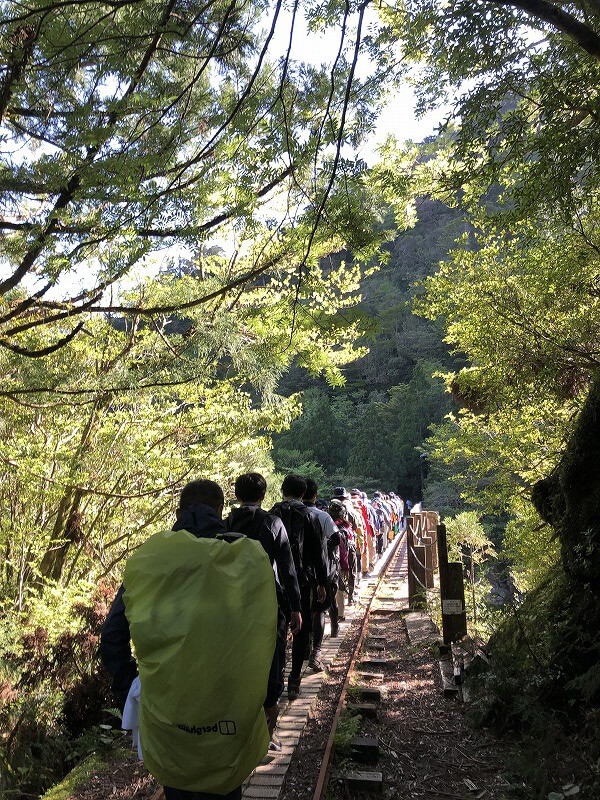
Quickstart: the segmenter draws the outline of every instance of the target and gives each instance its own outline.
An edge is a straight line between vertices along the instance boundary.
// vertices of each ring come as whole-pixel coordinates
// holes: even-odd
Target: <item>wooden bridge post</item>
[[[424,562],[425,568],[425,584],[427,588],[435,588],[433,552],[434,552],[433,540],[431,536],[423,536],[421,541],[425,552],[425,558]]]
[[[437,529],[438,557],[439,565],[443,636],[444,644],[450,644],[467,634],[467,628],[465,604],[463,569],[462,562],[448,562],[447,538],[445,525],[440,524]]]
[[[437,534],[437,530],[440,520],[438,512],[427,512],[427,535],[432,538],[433,542],[432,552],[433,558],[433,569],[437,570],[439,566],[438,561]]]
[[[423,609],[426,605],[425,589],[426,581],[425,570],[422,566],[425,562],[425,547],[416,544],[415,528],[418,528],[418,522],[416,525],[416,517],[412,514],[407,520],[407,545],[408,579],[409,605],[411,609]]]

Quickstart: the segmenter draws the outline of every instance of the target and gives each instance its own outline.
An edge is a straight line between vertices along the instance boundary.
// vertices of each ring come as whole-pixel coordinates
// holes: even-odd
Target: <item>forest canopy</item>
[[[469,523],[462,526],[498,546],[518,587],[531,592],[521,608],[535,630],[541,655],[537,662],[515,644],[517,669],[545,669],[531,690],[577,702],[597,699],[599,548],[597,465],[599,221],[600,11],[596,0],[553,4],[547,0],[361,2],[277,0],[58,0],[0,1],[0,409],[0,582],[1,727],[10,732],[0,747],[0,787],[38,794],[91,747],[76,719],[95,724],[109,700],[94,654],[97,631],[125,558],[152,528],[167,524],[182,483],[199,472],[222,483],[230,500],[232,479],[246,469],[260,469],[275,484],[281,471],[298,468],[328,488],[337,482],[394,488]],[[358,156],[387,97],[403,80],[412,80],[421,112],[449,104],[451,111],[436,137],[418,145],[388,140],[371,166]],[[304,32],[336,38],[330,63],[316,64],[303,57]]]

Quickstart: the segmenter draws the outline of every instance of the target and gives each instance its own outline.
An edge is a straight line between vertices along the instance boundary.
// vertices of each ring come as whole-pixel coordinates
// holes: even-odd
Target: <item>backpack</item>
[[[140,739],[144,762],[158,783],[177,789],[226,795],[239,786],[268,752],[269,738],[263,707],[275,645],[277,610],[272,567],[260,543],[241,536],[222,538],[198,538],[185,530],[160,532],[147,539],[127,561],[123,580],[125,609],[138,662],[141,685],[140,708]]]
[[[340,533],[339,556],[340,563],[340,567],[343,572],[347,572],[349,569],[349,556],[346,531],[341,527],[337,526]]]
[[[288,501],[283,501],[275,504],[269,513],[280,518],[286,530],[288,537],[297,574],[299,578],[305,574],[303,564],[304,531],[307,517],[309,512],[307,507],[294,504],[293,505]]]

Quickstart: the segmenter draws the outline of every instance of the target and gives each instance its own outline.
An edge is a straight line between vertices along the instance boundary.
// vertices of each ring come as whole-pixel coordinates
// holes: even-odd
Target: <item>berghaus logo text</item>
[[[234,735],[236,732],[236,723],[232,720],[222,720],[211,725],[205,725],[201,726],[180,724],[177,725],[178,729],[191,734],[200,735],[208,733],[218,733],[222,735]]]

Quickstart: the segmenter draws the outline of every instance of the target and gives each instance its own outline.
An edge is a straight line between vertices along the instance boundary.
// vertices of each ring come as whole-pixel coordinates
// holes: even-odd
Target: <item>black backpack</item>
[[[275,504],[269,513],[281,519],[287,533],[297,574],[299,577],[304,574],[303,561],[304,533],[306,518],[309,512],[307,507],[294,504],[293,505],[288,501],[283,501]]]

